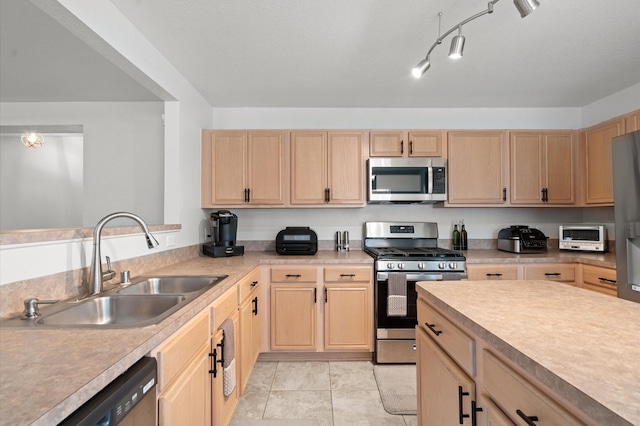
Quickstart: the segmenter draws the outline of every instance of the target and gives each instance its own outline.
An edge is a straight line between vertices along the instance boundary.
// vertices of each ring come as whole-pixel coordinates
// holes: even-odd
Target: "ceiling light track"
[[[449,55],[450,58],[457,59],[462,57],[465,40],[465,38],[462,34],[462,26],[484,15],[493,13],[493,6],[500,0],[492,0],[487,4],[487,9],[475,14],[455,25],[442,35],[439,36],[428,51],[426,55],[412,70],[412,75],[416,78],[421,77],[430,67],[430,55],[437,45],[441,44],[446,37],[457,29],[459,34],[453,37]],[[525,17],[537,8],[539,4],[537,0],[514,0],[514,4],[523,19]],[[443,13],[439,12],[439,29],[440,27],[440,20]]]

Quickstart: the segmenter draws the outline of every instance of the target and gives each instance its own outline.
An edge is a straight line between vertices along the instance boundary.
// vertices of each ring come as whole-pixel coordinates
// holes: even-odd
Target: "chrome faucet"
[[[109,215],[100,220],[95,226],[93,234],[93,251],[90,275],[89,290],[89,294],[93,295],[101,293],[103,289],[103,281],[115,277],[115,272],[110,270],[110,263],[109,270],[103,273],[102,268],[101,253],[100,249],[101,245],[101,232],[104,226],[110,221],[117,218],[129,218],[137,222],[144,231],[147,244],[149,249],[159,246],[158,242],[150,232],[145,222],[138,216],[134,214],[125,212],[117,212]]]

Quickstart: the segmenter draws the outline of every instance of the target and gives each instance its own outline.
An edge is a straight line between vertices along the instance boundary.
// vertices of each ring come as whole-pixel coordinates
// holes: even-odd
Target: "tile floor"
[[[264,362],[260,361],[255,366],[250,377],[245,392],[238,403],[230,426],[352,426],[357,425],[396,426],[413,426],[417,424],[416,416],[391,415],[384,410],[373,371],[373,364],[369,362],[346,361],[342,362]]]

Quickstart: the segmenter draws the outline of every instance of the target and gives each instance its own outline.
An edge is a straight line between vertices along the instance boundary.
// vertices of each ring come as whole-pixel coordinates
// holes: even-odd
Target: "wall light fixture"
[[[30,133],[25,133],[21,135],[21,140],[24,145],[29,148],[35,149],[41,147],[43,143],[43,136],[39,133],[32,132]]]

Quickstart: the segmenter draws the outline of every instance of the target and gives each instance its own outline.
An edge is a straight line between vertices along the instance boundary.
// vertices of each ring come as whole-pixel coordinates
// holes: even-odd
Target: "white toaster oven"
[[[559,226],[559,249],[564,250],[590,251],[593,252],[604,252],[608,251],[608,239],[607,228],[603,225],[579,224],[581,225],[563,225]]]

